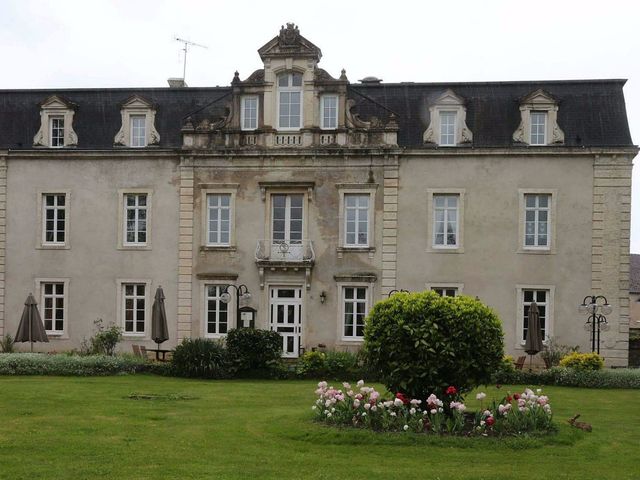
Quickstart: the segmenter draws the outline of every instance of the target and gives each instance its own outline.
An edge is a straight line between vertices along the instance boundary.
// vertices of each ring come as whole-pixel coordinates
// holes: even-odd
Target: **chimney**
[[[183,78],[170,78],[167,80],[170,88],[185,88],[189,86],[186,83]]]

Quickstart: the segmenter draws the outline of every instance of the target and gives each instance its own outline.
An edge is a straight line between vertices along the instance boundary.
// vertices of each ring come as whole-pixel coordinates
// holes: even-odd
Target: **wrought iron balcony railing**
[[[292,263],[299,263],[312,264],[315,260],[315,254],[312,240],[307,240],[286,242],[268,239],[270,240],[258,240],[256,249],[255,256],[257,262]]]

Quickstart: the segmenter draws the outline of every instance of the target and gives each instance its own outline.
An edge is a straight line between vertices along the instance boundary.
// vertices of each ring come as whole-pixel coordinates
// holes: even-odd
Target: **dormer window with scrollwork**
[[[299,130],[301,127],[302,111],[302,74],[297,72],[290,72],[278,75],[277,79],[278,91],[278,130]]]

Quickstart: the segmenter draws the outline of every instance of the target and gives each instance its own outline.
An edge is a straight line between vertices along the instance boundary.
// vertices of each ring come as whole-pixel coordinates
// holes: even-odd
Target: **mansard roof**
[[[393,114],[399,126],[398,143],[401,148],[438,148],[423,144],[423,134],[429,124],[429,107],[448,89],[465,101],[466,122],[473,135],[473,147],[503,147],[528,148],[514,143],[512,136],[521,121],[519,107],[523,98],[540,89],[552,96],[558,103],[558,124],[565,133],[564,147],[611,147],[632,145],[627,119],[623,92],[624,80],[586,80],[582,81],[532,81],[522,82],[349,84],[348,94],[354,106],[352,112],[367,122],[375,117],[385,122]],[[113,137],[121,126],[120,106],[131,97],[137,95],[151,102],[157,110],[155,123],[161,139],[160,148],[180,148],[182,144],[181,129],[189,116],[194,124],[205,119],[214,122],[225,116],[232,91],[231,87],[179,88],[20,90],[0,90],[0,149],[31,149],[34,134],[40,128],[40,103],[53,95],[62,97],[77,106],[73,125],[78,137],[78,149],[113,149]]]

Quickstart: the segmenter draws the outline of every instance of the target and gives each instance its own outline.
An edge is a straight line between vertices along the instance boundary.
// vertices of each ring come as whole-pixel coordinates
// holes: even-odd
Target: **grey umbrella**
[[[539,311],[536,303],[532,302],[529,308],[528,317],[528,328],[524,351],[530,355],[530,369],[531,371],[532,356],[541,351],[543,347],[542,342],[542,336]]]
[[[165,307],[164,303],[165,297],[161,286],[159,286],[156,291],[152,312],[152,337],[159,347],[161,343],[169,339],[169,337]]]
[[[31,292],[25,302],[25,305],[15,338],[15,342],[30,342],[30,349],[33,353],[33,342],[49,342],[42,320],[37,307],[37,303]]]

